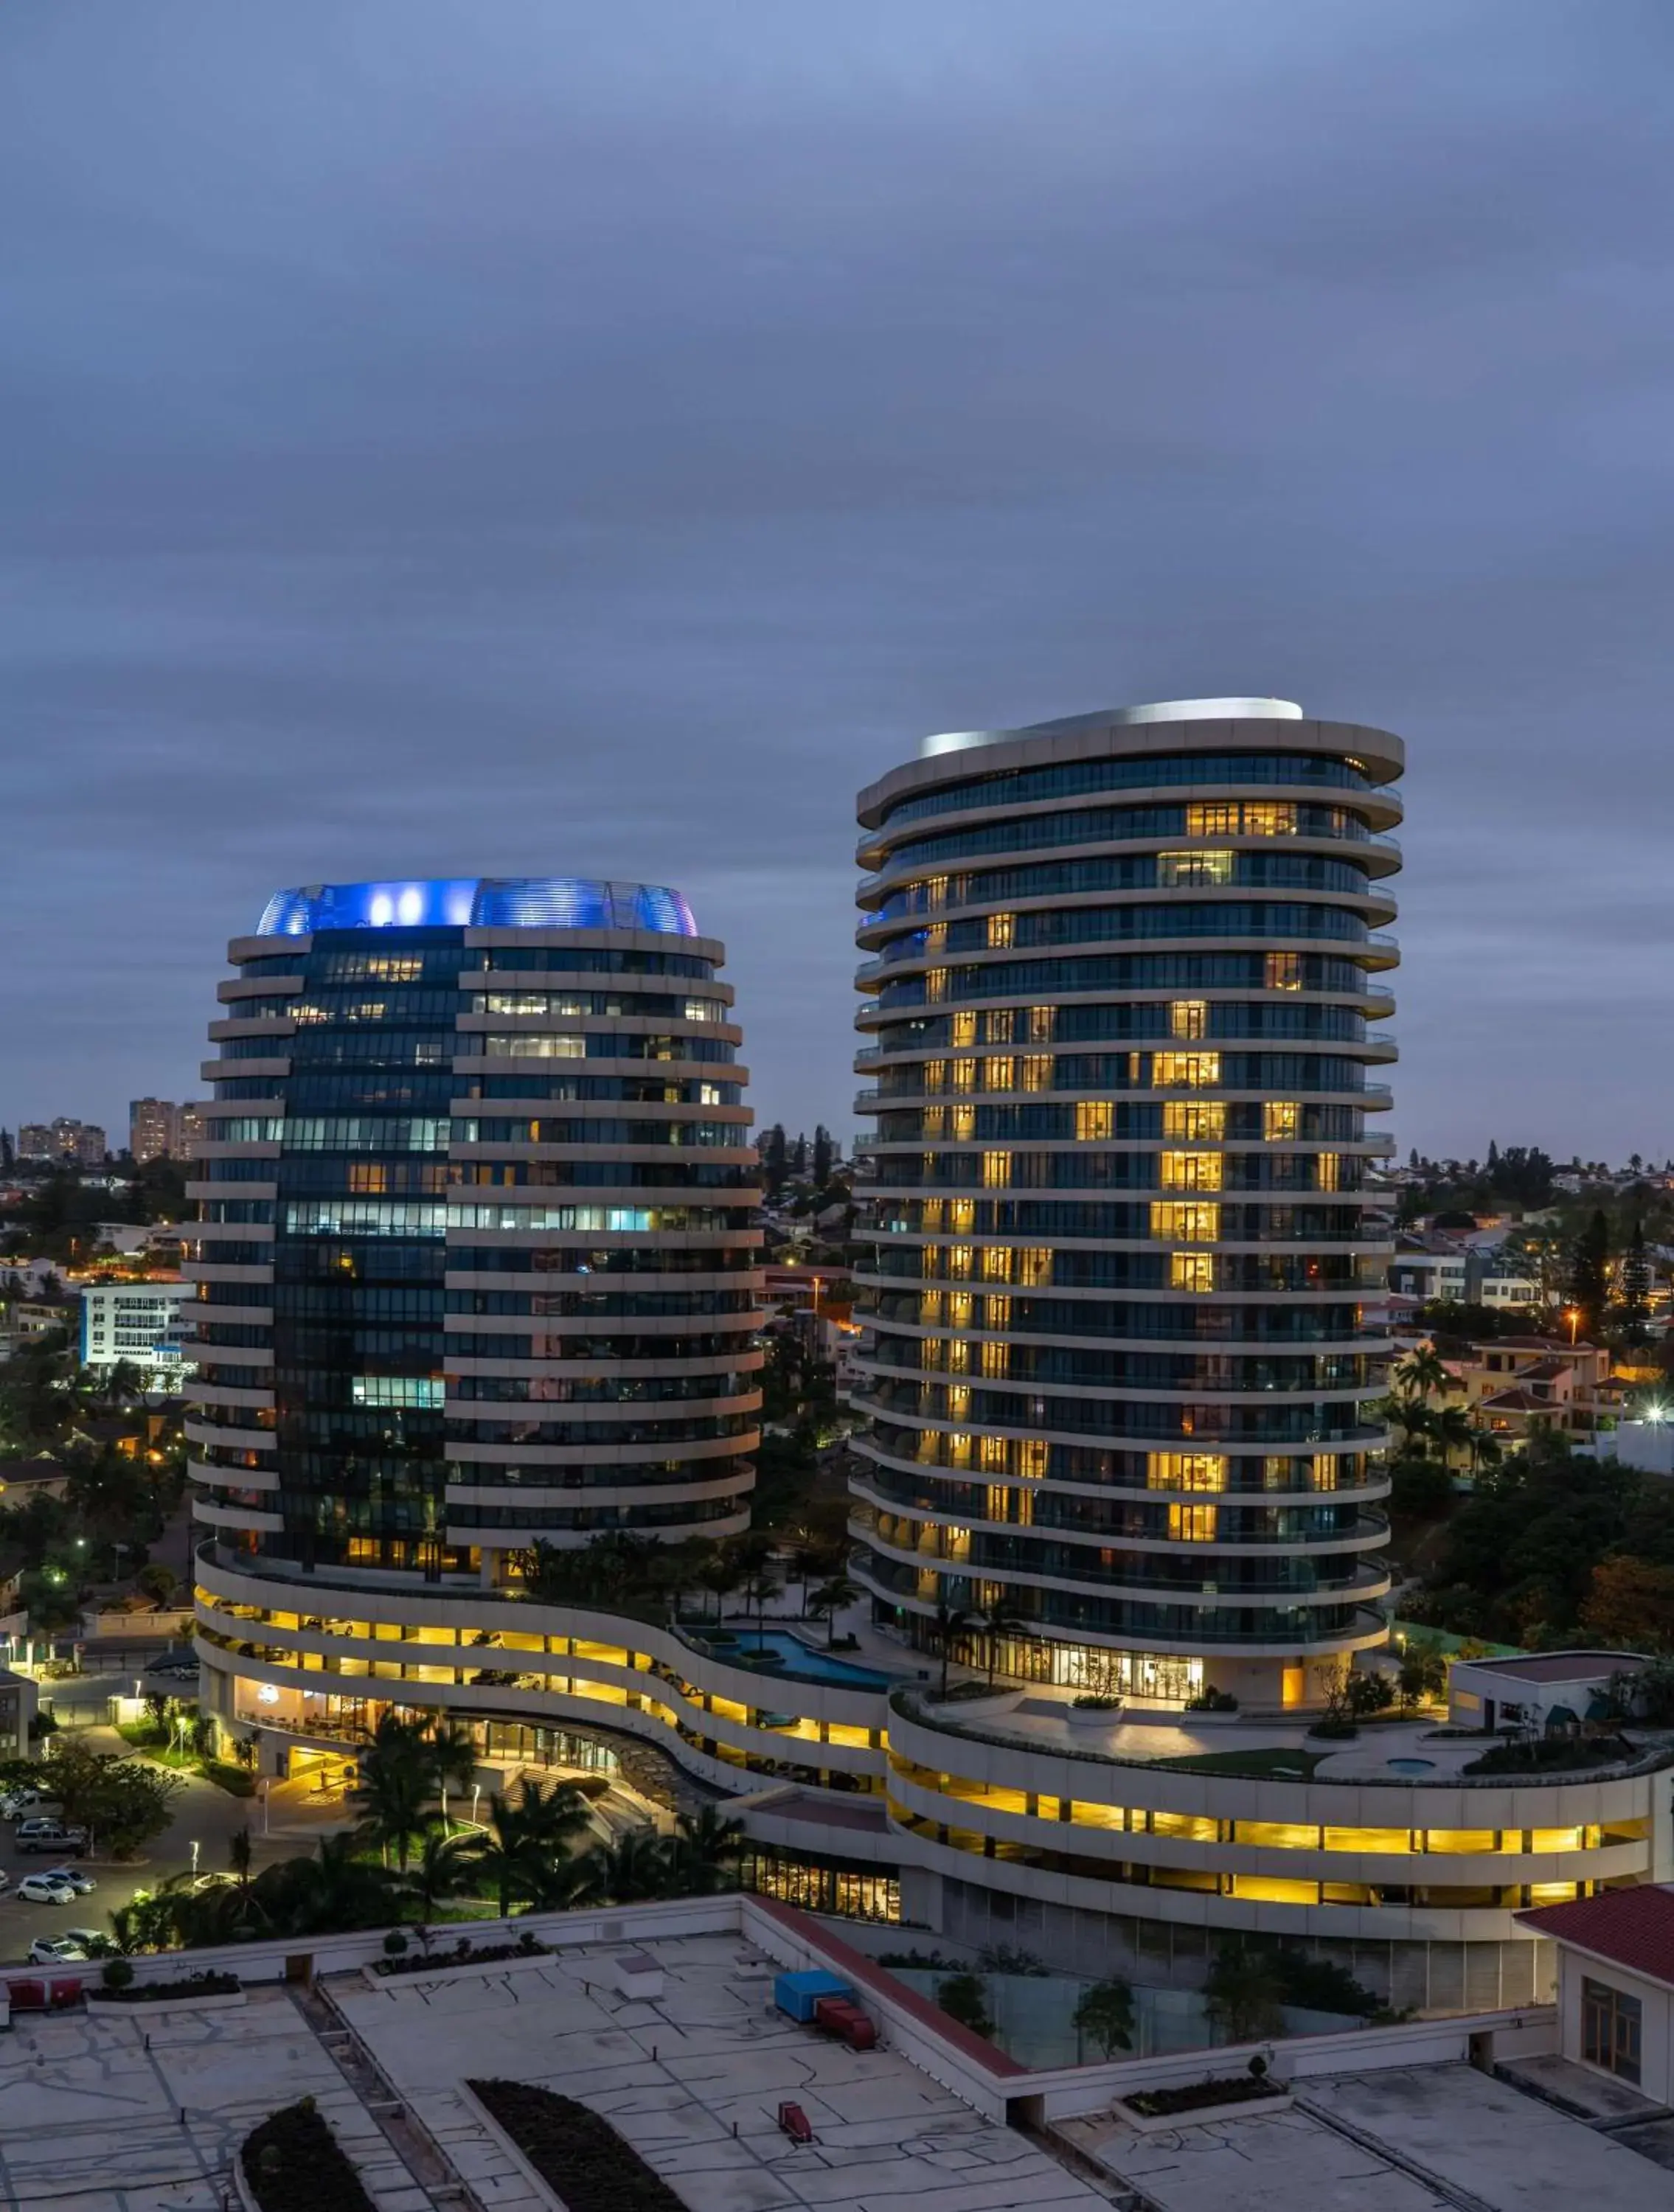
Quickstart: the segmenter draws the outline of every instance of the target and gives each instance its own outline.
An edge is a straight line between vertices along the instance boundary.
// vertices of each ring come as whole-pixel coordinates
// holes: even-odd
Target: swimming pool
[[[1397,1758],[1387,1760],[1388,1770],[1392,1773],[1413,1775],[1434,1771],[1435,1761],[1420,1758]]]
[[[739,1635],[735,1647],[710,1648],[716,1657],[725,1659],[734,1652],[761,1654],[779,1662],[772,1672],[799,1679],[827,1681],[846,1687],[880,1690],[889,1687],[891,1678],[877,1672],[849,1663],[808,1646],[785,1630],[747,1630]]]

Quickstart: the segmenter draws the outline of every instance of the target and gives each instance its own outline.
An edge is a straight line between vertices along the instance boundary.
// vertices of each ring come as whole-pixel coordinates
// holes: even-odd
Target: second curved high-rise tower
[[[1376,1026],[1393,1001],[1373,976],[1397,962],[1388,937],[1403,745],[1379,730],[1310,720],[1281,701],[1205,701],[1129,709],[938,740],[861,795],[862,1068],[877,1084],[861,1103],[877,1117],[874,1255],[862,1269],[872,1335],[855,1405],[869,1417],[857,1503],[864,1579],[883,1618],[930,1650],[949,1638],[1010,1674],[1171,1703],[1215,1690],[1256,1711],[1319,1704],[1353,1651],[1384,1639],[1382,1361],[1361,1303],[1382,1283],[1388,1247],[1364,1192],[1367,1162],[1388,1148],[1366,1119],[1389,1101],[1376,1069],[1394,1054]]]

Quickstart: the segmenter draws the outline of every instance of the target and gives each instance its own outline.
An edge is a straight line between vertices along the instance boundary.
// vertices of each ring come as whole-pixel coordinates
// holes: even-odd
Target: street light
[[[198,1870],[200,1844],[195,1839],[191,1843],[192,1858],[192,1872],[195,1879]]]
[[[1578,1327],[1580,1316],[1580,1309],[1572,1306],[1565,1310],[1564,1317],[1569,1322],[1572,1349],[1576,1345]]]

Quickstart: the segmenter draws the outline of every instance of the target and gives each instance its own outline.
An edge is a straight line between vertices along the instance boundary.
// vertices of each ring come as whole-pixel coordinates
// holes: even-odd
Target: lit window
[[[1299,953],[1270,953],[1265,957],[1265,987],[1271,990],[1300,991],[1303,987],[1302,959]]]
[[[1075,1108],[1075,1135],[1079,1141],[1103,1141],[1110,1139],[1114,1134],[1115,1108],[1111,1102],[1092,1100],[1078,1102]]]
[[[968,1245],[954,1245],[947,1249],[947,1278],[952,1280],[969,1280],[971,1273],[972,1248]]]
[[[1241,827],[1239,806],[1235,803],[1195,803],[1186,806],[1185,833],[1194,838],[1238,835]]]
[[[1051,1042],[1054,1031],[1055,1009],[1049,1006],[1031,1007],[1028,1011],[1028,1042],[1034,1043]]]
[[[1044,1480],[1047,1475],[1050,1462],[1050,1447],[1043,1438],[1017,1439],[1015,1446],[1016,1471],[1020,1477],[1032,1480]]]
[[[989,1058],[985,1063],[983,1073],[983,1088],[991,1092],[1005,1092],[1014,1089],[1014,1060],[1010,1055],[997,1055]]]
[[[1318,1168],[1317,1186],[1319,1190],[1326,1192],[1336,1192],[1341,1187],[1342,1156],[1333,1152],[1324,1152],[1318,1155]]]
[[[1008,1044],[1015,1040],[1015,1010],[1008,1008],[989,1010],[985,1015],[983,1026],[985,1041],[991,1044]]]
[[[985,1280],[1004,1282],[1009,1280],[1010,1249],[1003,1246],[985,1246],[982,1253],[982,1274]]]
[[[953,1231],[959,1234],[969,1233],[975,1226],[975,1201],[971,1198],[950,1200],[948,1208],[948,1225]]]
[[[970,1389],[968,1384],[948,1385],[946,1394],[947,1415],[951,1419],[959,1420],[968,1418],[970,1408]]]
[[[976,1042],[977,1031],[977,1017],[973,1012],[960,1012],[953,1015],[951,1021],[951,1042],[955,1048],[972,1046]]]
[[[922,933],[924,950],[932,954],[938,954],[944,951],[947,944],[947,923],[938,922],[927,927]]]
[[[940,1139],[944,1134],[947,1109],[940,1104],[924,1109],[922,1119],[922,1133],[927,1139]]]
[[[1008,1329],[1011,1324],[1011,1300],[1009,1295],[989,1293],[985,1298],[984,1325],[989,1330],[999,1332]]]
[[[1263,1137],[1268,1141],[1293,1141],[1299,1134],[1301,1109],[1299,1102],[1268,1101],[1263,1105]]]
[[[1200,1492],[1222,1492],[1227,1489],[1227,1462],[1224,1455],[1200,1453],[1154,1453],[1149,1455],[1147,1468],[1147,1486],[1153,1489]]]
[[[1170,1255],[1170,1287],[1173,1290],[1197,1295],[1211,1293],[1214,1287],[1214,1263],[1212,1256],[1207,1254],[1177,1251]]]
[[[952,1063],[952,1082],[953,1091],[959,1093],[970,1093],[977,1089],[977,1062],[971,1059],[959,1059]]]
[[[1027,1055],[1021,1060],[1022,1088],[1027,1091],[1038,1091],[1051,1088],[1054,1062],[1049,1055]]]
[[[954,1106],[951,1110],[951,1127],[953,1138],[958,1141],[969,1141],[975,1134],[975,1109],[970,1104]]]
[[[1010,1186],[1013,1158],[1010,1152],[991,1152],[983,1154],[983,1184],[985,1188],[1005,1188]]]
[[[1008,1359],[1009,1347],[1005,1342],[984,1342],[981,1347],[981,1371],[984,1376],[992,1379],[1003,1379],[1008,1373]]]
[[[995,913],[988,917],[987,940],[989,949],[1007,949],[1012,946],[1014,939],[1014,917],[1009,914]]]
[[[959,1339],[948,1340],[945,1346],[947,1370],[949,1373],[961,1374],[970,1371],[970,1347],[967,1341]]]
[[[1226,1107],[1220,1102],[1169,1102],[1162,1108],[1162,1133],[1165,1139],[1190,1141],[1218,1140],[1224,1139],[1226,1125]]]
[[[980,1439],[979,1453],[979,1465],[983,1471],[992,1473],[1004,1473],[1007,1456],[1006,1440],[999,1437],[985,1436]],[[1002,1509],[999,1513],[990,1511],[989,1518],[1003,1519],[1005,1516]],[[1004,1492],[990,1492],[991,1498],[996,1494],[1003,1500]]]
[[[1213,1243],[1220,1235],[1220,1206],[1211,1202],[1154,1200],[1149,1208],[1152,1237],[1179,1243]]]
[[[1168,1535],[1172,1540],[1195,1542],[1214,1541],[1218,1509],[1213,1505],[1194,1505],[1171,1504],[1168,1510]]]
[[[1159,1051],[1152,1055],[1154,1087],[1187,1089],[1218,1085],[1220,1081],[1221,1056],[1219,1052]]]
[[[942,1224],[944,1201],[939,1198],[925,1199],[922,1203],[922,1224],[926,1231],[939,1231]]]
[[[388,1171],[386,1164],[379,1162],[351,1162],[349,1166],[348,1188],[350,1192],[360,1194],[384,1194],[388,1189]]]
[[[1328,1492],[1336,1491],[1339,1484],[1339,1459],[1333,1455],[1316,1455],[1312,1461],[1312,1487],[1317,1491]]]
[[[1050,1284],[1052,1279],[1053,1255],[1049,1248],[1019,1248],[1016,1253],[1014,1280],[1023,1287],[1038,1287]]]
[[[947,1437],[947,1464],[953,1468],[967,1468],[971,1465],[972,1438],[968,1432],[953,1432]]]
[[[919,1305],[919,1318],[922,1324],[933,1325],[940,1323],[943,1316],[943,1295],[937,1291],[931,1291],[921,1292]]]
[[[947,1293],[947,1311],[949,1326],[957,1328],[969,1328],[972,1317],[972,1295],[968,1291]]]
[[[1205,1000],[1173,1001],[1169,1007],[1169,1033],[1174,1038],[1185,1041],[1202,1040],[1208,1034],[1208,1006]]]
[[[1165,1151],[1160,1156],[1160,1187],[1167,1191],[1220,1191],[1223,1182],[1223,1158],[1220,1153]]]
[[[922,1073],[922,1090],[928,1094],[939,1093],[945,1089],[947,1079],[947,1062],[939,1059],[925,1062]]]
[[[1160,852],[1157,857],[1157,882],[1163,888],[1197,885],[1216,885],[1232,883],[1234,871],[1234,854],[1230,851]]]
[[[924,979],[924,994],[927,1002],[938,1002],[945,999],[949,972],[946,969],[937,968],[926,970]]]

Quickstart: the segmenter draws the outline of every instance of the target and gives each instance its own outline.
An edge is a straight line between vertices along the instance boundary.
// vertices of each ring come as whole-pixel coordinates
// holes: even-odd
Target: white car
[[[107,1931],[88,1928],[68,1928],[62,1938],[47,1940],[58,1940],[76,1945],[88,1960],[116,1955],[116,1946]]]
[[[77,1895],[88,1895],[94,1892],[98,1886],[96,1879],[78,1867],[62,1865],[40,1869],[41,1877],[66,1885]]]
[[[46,1800],[40,1792],[31,1789],[9,1791],[0,1796],[0,1817],[9,1820],[20,1819],[38,1813]]]
[[[75,1902],[76,1893],[68,1885],[45,1873],[31,1872],[18,1883],[15,1893],[19,1901],[32,1904],[42,1903],[58,1905],[67,1905]]]
[[[90,1954],[73,1936],[68,1936],[58,1939],[40,1938],[32,1942],[27,1956],[31,1964],[52,1966],[85,1962]]]

